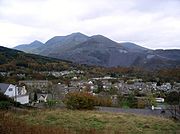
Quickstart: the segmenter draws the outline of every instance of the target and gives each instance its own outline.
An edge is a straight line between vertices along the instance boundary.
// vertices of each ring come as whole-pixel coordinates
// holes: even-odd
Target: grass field
[[[166,134],[173,133],[180,133],[180,122],[175,122],[172,120],[159,117],[147,116],[143,116],[131,114],[115,113],[106,113],[95,111],[90,111],[56,110],[26,110],[28,111],[16,112],[1,112],[0,119],[0,126],[1,132],[7,133],[6,131],[18,134],[30,132],[34,134],[38,134],[42,133],[45,134],[49,133],[53,134],[64,133],[108,133],[106,134],[115,133],[168,133]]]

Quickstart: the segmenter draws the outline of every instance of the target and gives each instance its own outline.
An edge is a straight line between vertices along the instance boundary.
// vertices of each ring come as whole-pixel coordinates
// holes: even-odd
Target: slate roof
[[[10,84],[0,83],[0,92],[5,93]]]

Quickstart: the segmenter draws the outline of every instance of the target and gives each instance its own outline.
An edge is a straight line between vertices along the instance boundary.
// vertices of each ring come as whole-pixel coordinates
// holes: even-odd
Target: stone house
[[[19,85],[25,85],[27,87],[28,91],[32,91],[37,90],[45,91],[49,89],[51,86],[52,88],[52,82],[51,82],[47,80],[25,80],[23,81],[19,81]]]

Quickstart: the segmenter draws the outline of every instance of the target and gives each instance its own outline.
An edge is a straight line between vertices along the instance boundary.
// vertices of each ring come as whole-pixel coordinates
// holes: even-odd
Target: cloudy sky
[[[118,42],[122,42],[126,41],[133,42],[146,47],[155,49],[160,48],[167,49],[172,48],[176,48],[180,49],[180,0],[0,0],[0,45],[7,47],[13,47],[20,44],[26,44],[35,40],[39,40],[45,42],[54,36],[67,35],[76,32],[80,32],[90,36],[92,35],[101,34]]]

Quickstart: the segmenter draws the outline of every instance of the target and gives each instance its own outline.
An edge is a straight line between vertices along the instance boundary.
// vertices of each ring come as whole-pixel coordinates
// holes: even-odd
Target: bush
[[[145,108],[146,104],[147,103],[145,99],[137,99],[137,104],[136,108],[141,108],[141,109]]]
[[[112,100],[109,98],[107,98],[97,97],[95,103],[96,106],[106,106],[108,107],[112,106]]]
[[[128,79],[127,84],[134,84],[134,81],[130,80],[129,81]]]
[[[48,100],[46,103],[46,105],[50,108],[52,108],[56,105],[57,101],[55,100]]]
[[[21,103],[19,102],[13,101],[13,105],[16,107],[20,107],[21,105]]]
[[[18,107],[20,107],[21,104],[20,103],[15,101],[11,98],[10,98],[2,93],[0,93],[0,103],[2,103],[2,107],[3,107],[7,104],[4,104],[4,102],[7,102],[13,106]]]
[[[180,93],[176,91],[171,91],[173,92],[169,92],[167,95],[166,100],[168,104],[173,105],[178,105],[180,102]]]
[[[7,96],[0,92],[0,101],[4,101],[13,102],[13,100]]]
[[[118,96],[118,105],[121,107],[132,108],[136,108],[137,106],[136,102],[137,104],[134,94],[130,93],[132,94],[128,94],[128,96],[124,96],[122,95]]]
[[[86,92],[74,92],[72,93],[68,93],[65,98],[65,101],[64,101],[66,105],[67,108],[72,109],[93,109],[95,105],[95,97],[92,95]]]
[[[7,101],[0,101],[0,109],[7,110],[11,105],[11,103]]]

